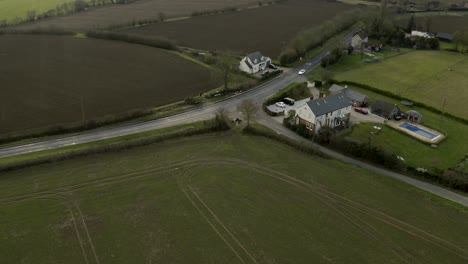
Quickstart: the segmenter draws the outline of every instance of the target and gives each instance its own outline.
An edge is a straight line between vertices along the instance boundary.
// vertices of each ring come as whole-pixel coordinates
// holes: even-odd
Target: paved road
[[[296,73],[301,69],[310,70],[318,65],[325,52],[323,52],[314,58],[304,62],[304,64],[256,88],[241,94],[216,103],[207,104],[202,107],[161,119],[131,124],[84,133],[72,136],[68,136],[21,145],[4,148],[0,148],[0,158],[35,152],[43,150],[51,149],[80,144],[127,135],[193,122],[205,120],[212,118],[220,107],[231,111],[235,111],[237,105],[244,99],[251,99],[259,103],[263,102],[265,99],[291,83],[303,78]],[[463,196],[445,189],[396,173],[364,163],[328,149],[319,146],[320,150],[332,157],[341,161],[355,165],[399,180],[468,207],[468,197]],[[282,134],[299,141],[311,144],[311,142],[301,137],[284,127],[261,111],[259,113],[259,122]],[[345,41],[349,41],[351,34],[345,37]]]

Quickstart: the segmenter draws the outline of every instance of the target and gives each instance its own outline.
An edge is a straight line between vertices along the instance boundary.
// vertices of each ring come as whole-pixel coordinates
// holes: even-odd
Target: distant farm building
[[[349,88],[340,86],[335,84],[333,84],[329,89],[330,95],[336,94],[338,93],[342,93],[352,102],[353,106],[364,107],[368,105],[369,103],[369,98],[368,96],[355,91]]]
[[[263,56],[260,52],[257,51],[246,56],[241,60],[239,68],[242,71],[246,72],[250,74],[254,74],[261,71],[265,70],[268,65],[271,64],[271,59],[268,57]]]
[[[453,34],[446,33],[442,32],[437,32],[436,36],[440,41],[451,42],[452,42],[454,36],[453,35]]]
[[[393,104],[389,102],[381,100],[375,100],[377,101],[373,104],[371,112],[376,115],[380,116],[387,119],[391,119],[400,116],[401,112],[400,108],[395,104]]]
[[[315,100],[312,100],[301,106],[296,109],[296,124],[304,124],[306,128],[315,132],[319,132],[321,128],[326,126],[332,128],[341,127],[347,124],[351,110],[351,103],[347,97],[342,93],[335,94]]]
[[[356,50],[361,50],[361,45],[362,47],[363,43],[367,43],[368,41],[368,35],[363,31],[359,31],[361,32],[358,32],[352,37],[351,42],[351,46]]]

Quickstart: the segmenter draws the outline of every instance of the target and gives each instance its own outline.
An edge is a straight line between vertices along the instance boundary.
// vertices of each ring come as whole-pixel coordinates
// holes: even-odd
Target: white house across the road
[[[341,126],[347,123],[352,109],[352,102],[342,93],[338,93],[315,100],[312,100],[301,106],[296,109],[296,124],[303,124],[310,130],[316,132],[320,131],[321,127],[326,126],[332,128]]]
[[[363,44],[368,42],[368,35],[363,31],[359,31],[361,32],[358,32],[352,37],[351,42],[351,46],[355,49],[360,50]]]
[[[432,38],[434,37],[430,34],[430,33],[418,31],[413,31],[415,30],[411,31],[411,36],[414,37]]]
[[[263,56],[260,52],[257,51],[246,56],[241,60],[239,68],[242,71],[246,72],[250,74],[254,74],[260,71],[261,71],[265,70],[268,65],[271,64],[271,59],[268,57]]]

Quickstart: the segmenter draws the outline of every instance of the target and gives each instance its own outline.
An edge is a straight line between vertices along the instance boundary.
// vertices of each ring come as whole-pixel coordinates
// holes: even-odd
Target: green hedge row
[[[230,128],[225,119],[218,115],[214,119],[204,122],[204,126],[200,128],[195,128],[159,135],[132,140],[108,145],[104,145],[92,147],[85,149],[72,151],[64,153],[52,155],[34,159],[21,161],[5,165],[0,165],[0,172],[10,171],[24,168],[37,165],[50,163],[94,154],[123,151],[137,147],[144,146],[163,141],[173,139],[196,135],[207,134],[207,133],[230,130]]]
[[[303,99],[311,96],[311,93],[307,86],[307,83],[303,82],[304,83],[294,83],[282,89],[277,93],[267,99],[265,102],[266,105],[270,105],[283,100],[286,97],[293,98],[291,99],[298,100]]]
[[[350,81],[344,81],[330,80],[331,83],[339,84],[343,84],[355,86],[386,96],[394,99],[401,100],[406,100],[409,98],[405,98],[401,96],[388,91],[384,91],[374,87],[368,85]],[[414,106],[417,106],[438,114],[442,114],[452,119],[460,122],[464,124],[468,125],[468,120],[464,118],[457,116],[447,112],[443,112],[439,109],[425,104],[417,101],[416,101],[411,100],[414,102]]]
[[[311,144],[302,144],[295,140],[289,138],[283,135],[277,134],[271,131],[266,129],[262,129],[252,126],[246,126],[242,132],[246,134],[257,136],[261,136],[283,143],[296,149],[307,154],[312,155],[318,156],[324,158],[328,158],[328,156],[322,152],[316,147]]]
[[[152,47],[164,49],[169,50],[178,50],[178,48],[174,42],[168,39],[156,37],[144,37],[132,34],[115,32],[105,31],[90,31],[86,33],[86,36],[92,38],[112,40],[121,41],[134,44],[138,44]]]

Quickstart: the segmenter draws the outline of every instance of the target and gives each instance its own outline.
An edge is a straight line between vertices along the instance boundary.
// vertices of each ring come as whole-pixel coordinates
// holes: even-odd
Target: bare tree
[[[228,85],[230,80],[231,74],[234,69],[233,65],[227,61],[223,60],[219,60],[217,64],[221,72],[221,76],[223,81],[224,87],[224,89],[228,89]]]
[[[243,115],[247,122],[247,125],[250,125],[250,123],[255,117],[257,110],[258,112],[258,107],[256,103],[253,100],[249,99],[244,99],[237,108]]]

